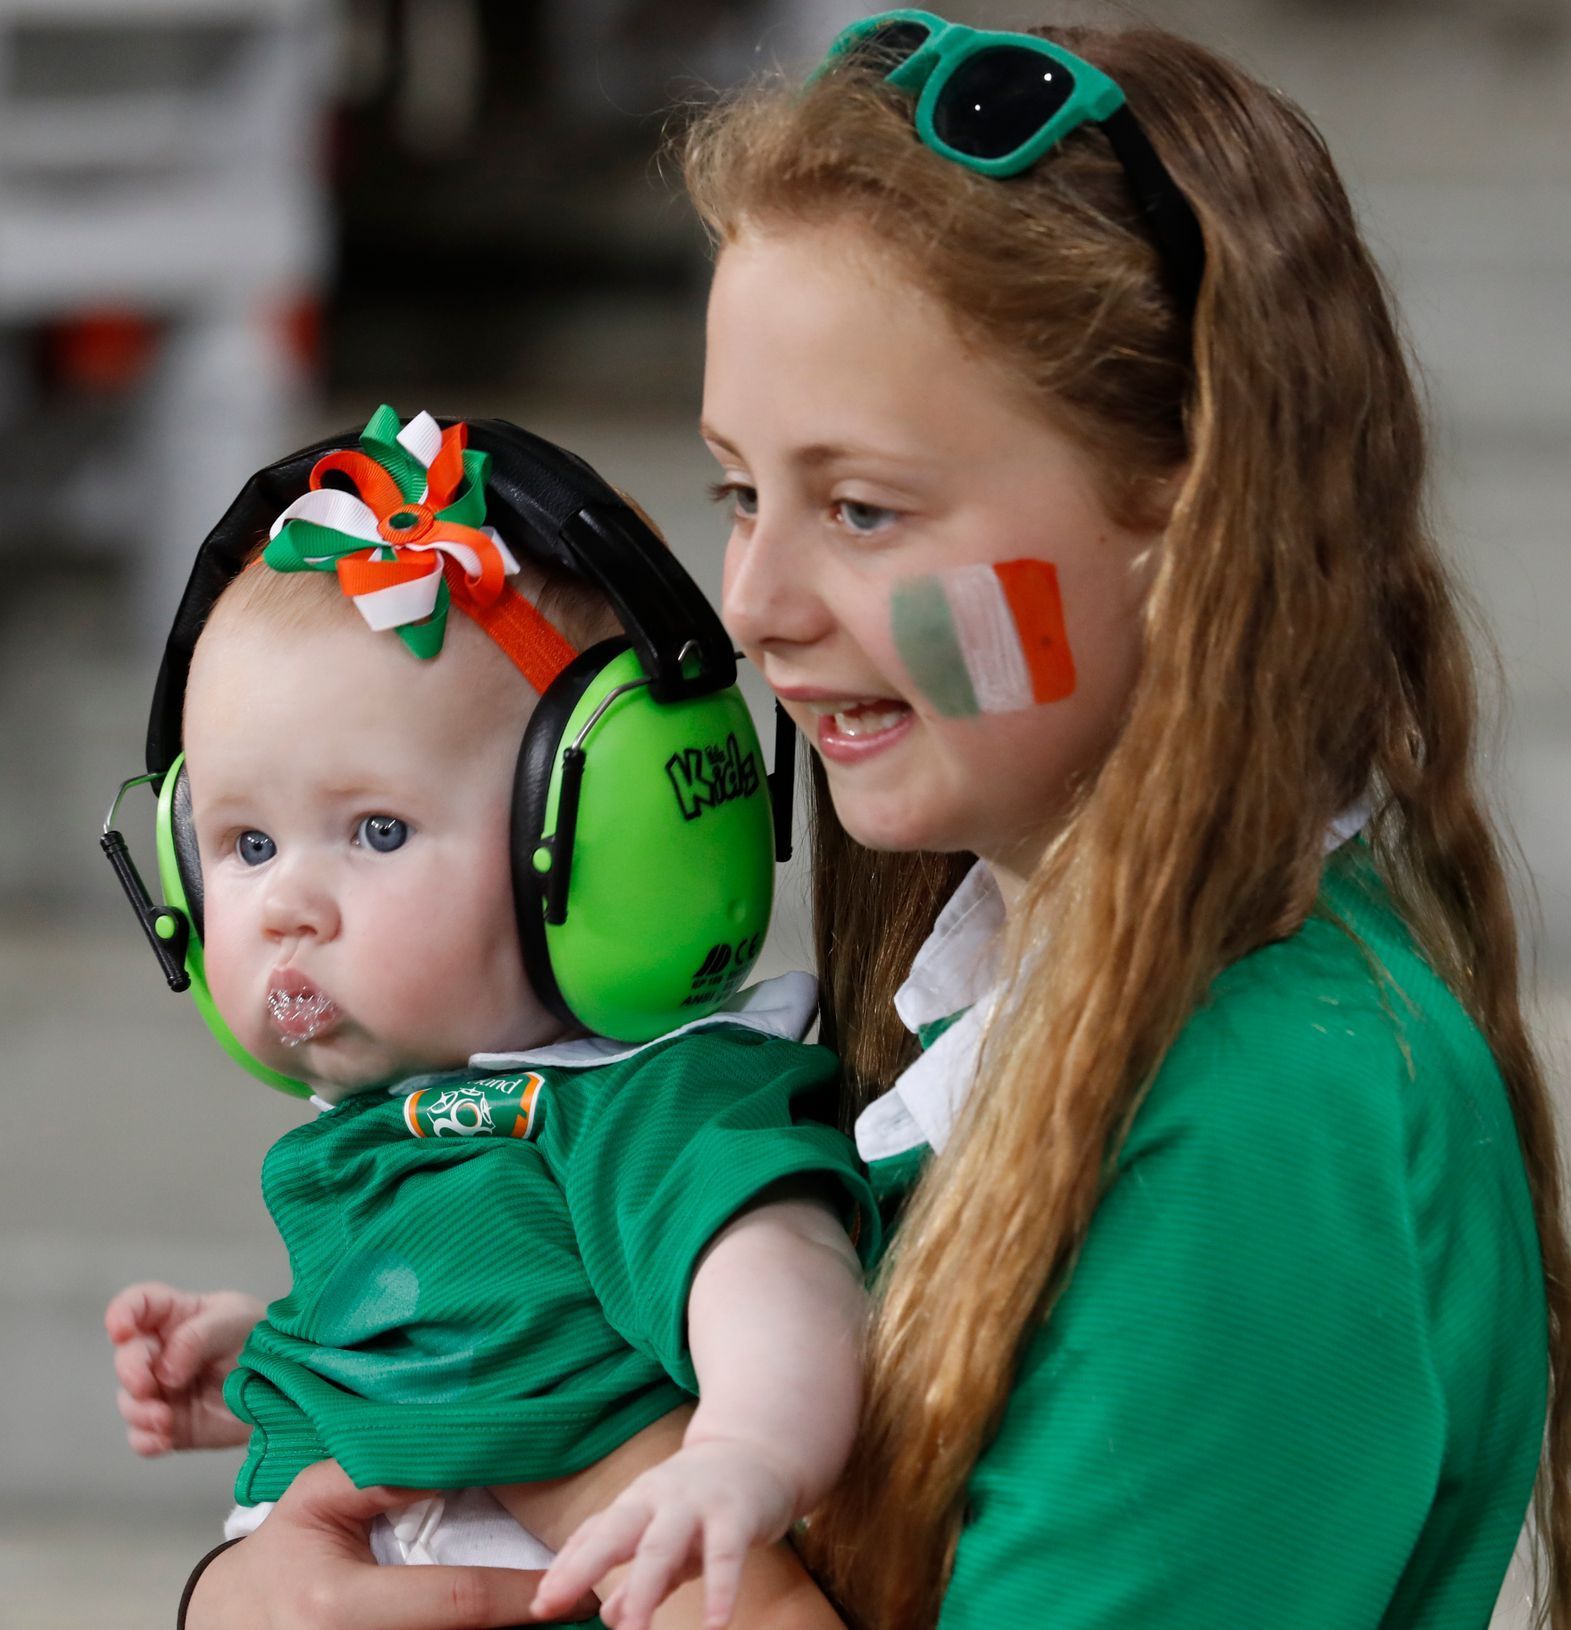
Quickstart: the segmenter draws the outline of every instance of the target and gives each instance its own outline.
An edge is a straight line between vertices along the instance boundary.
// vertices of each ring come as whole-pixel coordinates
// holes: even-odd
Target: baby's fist
[[[223,1405],[222,1387],[252,1326],[263,1316],[264,1306],[254,1298],[234,1290],[199,1294],[180,1291],[160,1282],[142,1282],[123,1289],[107,1305],[104,1322],[113,1348],[118,1389],[117,1406],[126,1424],[129,1446],[138,1454],[151,1457],[177,1449],[232,1446],[246,1442],[248,1431]]]
[[[737,1597],[743,1562],[750,1546],[770,1543],[784,1535],[794,1515],[794,1490],[789,1476],[759,1446],[729,1438],[694,1442],[632,1482],[615,1502],[582,1524],[568,1540],[547,1573],[532,1608],[537,1615],[548,1615],[581,1595],[619,1563],[632,1563],[623,1579],[604,1601],[600,1617],[615,1630],[647,1630],[654,1610],[680,1583],[703,1574],[706,1630],[718,1630],[729,1622]]]

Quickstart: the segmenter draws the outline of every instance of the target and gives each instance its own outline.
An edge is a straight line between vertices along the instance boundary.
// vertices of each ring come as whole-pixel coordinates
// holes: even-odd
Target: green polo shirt
[[[235,1490],[243,1505],[277,1498],[305,1465],[331,1456],[359,1486],[382,1483],[440,1490],[560,1477],[589,1465],[697,1391],[685,1334],[686,1296],[700,1252],[728,1218],[780,1180],[809,1176],[835,1197],[865,1256],[878,1248],[877,1208],[849,1141],[832,1128],[837,1067],[832,1053],[729,1024],[659,1041],[613,1063],[541,1066],[495,1077],[473,1071],[414,1084],[418,1092],[359,1094],[285,1135],[266,1156],[263,1194],[289,1251],[294,1284],[254,1330],[225,1389],[226,1403],[254,1432]]]
[[[1296,934],[1229,967],[1176,1041],[1136,1119],[1068,1287],[1025,1348],[998,1435],[977,1463],[939,1630],[1480,1630],[1488,1622],[1531,1495],[1546,1412],[1547,1336],[1541,1262],[1517,1137],[1501,1079],[1480,1033],[1417,952],[1355,843],[1329,862],[1318,913]],[[921,1166],[920,1149],[875,1164],[872,1177],[888,1214],[896,1208]]]

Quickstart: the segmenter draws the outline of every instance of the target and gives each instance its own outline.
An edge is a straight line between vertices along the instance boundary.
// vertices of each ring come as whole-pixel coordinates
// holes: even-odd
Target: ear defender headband
[[[425,413],[403,425],[383,406],[351,449],[352,433],[305,449],[255,474],[201,546],[167,641],[148,724],[145,774],[125,781],[114,798],[100,840],[172,990],[190,990],[206,1023],[231,1057],[269,1085],[300,1096],[310,1089],[249,1055],[215,1010],[204,975],[202,878],[180,736],[185,689],[196,641],[218,597],[268,538],[262,560],[276,570],[333,570],[372,628],[395,631],[417,659],[437,655],[451,604],[485,628],[540,693],[517,754],[510,837],[512,894],[525,967],[536,993],[561,1020],[622,1041],[644,1042],[715,1010],[736,990],[758,956],[771,912],[773,861],[789,857],[794,729],[777,708],[775,771],[765,776],[754,724],[736,685],[735,653],[714,610],[653,530],[580,458],[503,420],[440,423]],[[518,568],[504,537],[537,561],[583,579],[603,591],[628,633],[579,653],[504,580]],[[158,791],[156,842],[163,904],[153,903],[114,819],[125,792],[145,783]]]

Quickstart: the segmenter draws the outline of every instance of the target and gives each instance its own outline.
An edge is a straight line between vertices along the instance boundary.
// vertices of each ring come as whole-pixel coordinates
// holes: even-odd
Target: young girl
[[[1423,429],[1385,294],[1322,143],[1295,107],[1208,52],[1153,30],[980,37],[918,12],[858,24],[811,89],[753,91],[699,124],[688,151],[689,185],[720,246],[711,314],[705,426],[735,506],[726,591],[728,625],[820,746],[819,931],[832,1037],[866,1093],[906,1060],[902,1019],[931,1049],[857,1120],[858,1145],[904,1217],[884,1274],[861,1445],[814,1538],[836,1588],[864,1624],[1478,1626],[1488,1619],[1543,1455],[1541,1515],[1552,1623],[1571,1625],[1567,1262],[1548,1098],[1519,1011],[1515,932],[1494,839],[1472,780],[1472,682],[1451,595],[1422,516]]]
[[[1473,682],[1452,596],[1423,516],[1424,430],[1385,292],[1320,139],[1294,106],[1206,50],[1152,29],[979,37],[911,11],[863,23],[810,86],[759,86],[699,121],[686,154],[690,188],[718,244],[704,419],[734,511],[725,608],[734,633],[817,744],[816,894],[826,1035],[844,1055],[859,1145],[900,1225],[883,1270],[860,1445],[809,1537],[849,1615],[865,1626],[1410,1630],[1485,1624],[1538,1477],[1541,1617],[1571,1627],[1571,1391],[1566,1334],[1571,1280],[1548,1098],[1520,1013],[1514,927],[1495,841],[1473,780]],[[401,1623],[361,1585],[345,1535],[362,1511],[326,1492],[263,1552],[222,1558],[192,1604],[195,1630],[263,1623],[264,1570],[288,1557],[338,1586],[336,1626]],[[408,1623],[503,1624],[496,1599],[475,1612]]]

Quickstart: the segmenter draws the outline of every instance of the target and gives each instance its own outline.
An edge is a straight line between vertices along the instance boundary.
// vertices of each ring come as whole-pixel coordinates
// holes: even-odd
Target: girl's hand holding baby
[[[120,1291],[105,1308],[105,1327],[114,1348],[114,1365],[119,1387],[116,1406],[126,1423],[129,1445],[138,1455],[155,1456],[175,1450],[233,1446],[246,1443],[250,1431],[225,1408],[222,1387],[250,1330],[266,1311],[259,1300],[240,1292],[188,1293],[159,1282],[140,1282]]]
[[[535,1571],[509,1568],[428,1566],[382,1569],[373,1562],[367,1538],[367,1526],[376,1516],[421,1497],[421,1492],[377,1487],[357,1489],[334,1462],[318,1462],[297,1476],[259,1530],[215,1557],[195,1581],[182,1623],[190,1630],[481,1630],[530,1622],[528,1602],[540,1577]],[[583,1620],[594,1615],[594,1597],[571,1604],[560,1620]]]

